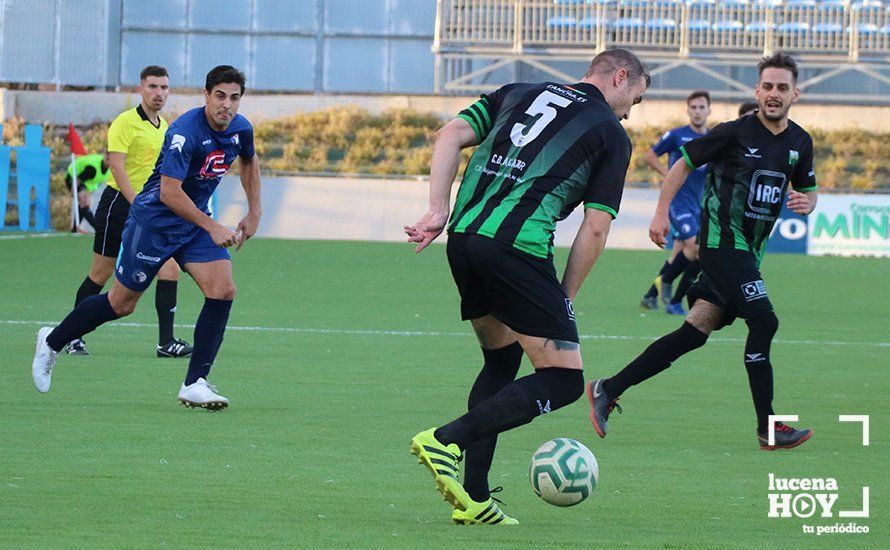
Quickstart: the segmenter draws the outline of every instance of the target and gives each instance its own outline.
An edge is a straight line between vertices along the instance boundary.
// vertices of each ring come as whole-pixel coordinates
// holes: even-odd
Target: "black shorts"
[[[691,305],[698,298],[722,307],[725,313],[724,326],[730,325],[737,317],[748,319],[773,311],[773,306],[769,300],[765,286],[753,253],[747,251],[732,249],[711,249],[702,247],[699,251],[699,259],[702,273],[688,292]]]
[[[461,297],[461,315],[464,320],[480,318],[490,314],[518,333],[526,335],[575,342],[579,341],[572,303],[563,290],[551,260],[538,258],[518,250],[507,243],[475,234],[450,233],[447,245],[447,255],[454,279]]]
[[[124,225],[129,213],[130,204],[120,191],[107,186],[101,196],[99,204],[94,215],[96,222],[96,230],[93,250],[97,254],[108,257],[117,258],[121,245],[121,238]]]

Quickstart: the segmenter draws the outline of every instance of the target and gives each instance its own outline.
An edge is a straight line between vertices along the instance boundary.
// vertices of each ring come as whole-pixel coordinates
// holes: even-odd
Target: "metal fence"
[[[801,0],[786,2],[750,2],[746,0],[620,0],[439,0],[439,22],[436,45],[437,54],[471,47],[476,51],[491,49],[522,53],[579,49],[600,50],[614,45],[672,55],[686,56],[697,54],[732,55],[766,54],[778,50],[791,51],[803,57],[829,56],[854,63],[864,57],[881,62],[890,62],[890,7],[878,2],[858,3],[830,0]]]
[[[431,93],[434,82],[434,57],[430,47],[433,41],[435,0],[0,0],[0,82],[108,87],[137,84],[140,68],[150,64],[164,65],[169,70],[173,87],[201,87],[207,70],[218,64],[232,64],[246,71],[251,89],[288,92]]]

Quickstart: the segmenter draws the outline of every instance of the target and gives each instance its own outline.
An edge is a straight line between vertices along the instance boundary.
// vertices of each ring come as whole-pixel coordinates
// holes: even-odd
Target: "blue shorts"
[[[669,209],[669,217],[672,229],[674,239],[682,241],[696,237],[700,228],[700,220],[701,212],[699,208],[692,208],[684,204],[672,204]]]
[[[217,246],[206,231],[196,226],[189,233],[173,234],[154,231],[143,226],[130,217],[126,221],[122,234],[122,243],[115,267],[115,274],[120,283],[130,290],[141,292],[148,288],[162,265],[170,258],[174,258],[180,266],[190,263],[203,263],[221,260],[232,260],[228,250]]]

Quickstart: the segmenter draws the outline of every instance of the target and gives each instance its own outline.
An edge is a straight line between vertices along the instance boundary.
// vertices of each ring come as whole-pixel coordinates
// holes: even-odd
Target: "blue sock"
[[[222,342],[232,304],[232,300],[222,300],[205,298],[205,303],[197,320],[194,333],[194,350],[191,356],[187,375],[185,379],[185,385],[190,385],[194,383],[200,378],[206,379],[208,375]]]
[[[50,334],[46,339],[51,349],[58,352],[68,343],[91,332],[101,325],[105,323],[119,318],[110,304],[107,293],[87,297],[81,302],[68,315]]]

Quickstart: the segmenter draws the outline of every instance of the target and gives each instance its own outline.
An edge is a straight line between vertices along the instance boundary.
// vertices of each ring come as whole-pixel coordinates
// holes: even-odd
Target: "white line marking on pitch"
[[[240,331],[273,332],[312,334],[370,335],[383,336],[429,336],[462,337],[471,336],[472,332],[419,331],[374,329],[337,329],[286,327],[234,326],[229,325],[226,330]],[[777,339],[773,341],[778,344],[807,345],[846,346],[890,347],[890,342],[855,342],[787,339]],[[580,334],[580,340],[615,340],[638,341],[655,341],[659,336],[639,336],[592,334]],[[55,326],[56,321],[0,320],[0,324],[39,326]],[[156,328],[156,324],[129,322],[110,322],[107,326],[131,328]],[[710,338],[709,341],[725,343],[745,342],[745,338]],[[181,328],[194,328],[195,324],[175,324]]]

